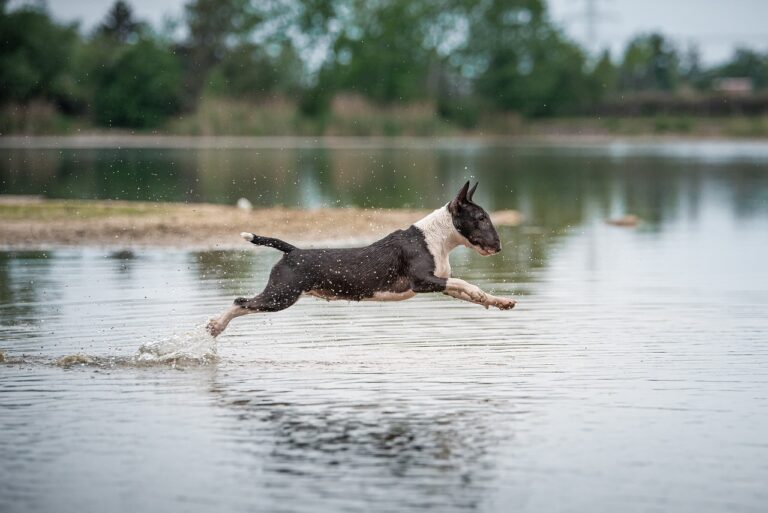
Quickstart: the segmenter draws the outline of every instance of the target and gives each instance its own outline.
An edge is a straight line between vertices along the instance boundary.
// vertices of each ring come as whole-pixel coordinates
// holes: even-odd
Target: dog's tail
[[[285,253],[289,253],[294,250],[299,249],[292,245],[279,239],[267,237],[259,236],[252,233],[243,232],[239,235],[244,239],[256,245],[271,247]]]

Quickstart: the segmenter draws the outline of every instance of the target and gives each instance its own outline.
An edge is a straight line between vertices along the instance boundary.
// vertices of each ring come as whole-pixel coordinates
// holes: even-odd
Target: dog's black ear
[[[470,201],[473,201],[473,196],[477,187],[479,184],[479,182],[476,182],[476,183],[468,193],[467,195],[467,199]]]
[[[466,203],[467,201],[467,196],[470,183],[471,182],[467,181],[458,193],[456,197],[453,201],[457,203]]]

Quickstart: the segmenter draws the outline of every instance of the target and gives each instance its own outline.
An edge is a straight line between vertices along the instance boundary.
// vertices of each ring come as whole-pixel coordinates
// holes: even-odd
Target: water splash
[[[140,346],[135,358],[138,363],[157,363],[192,362],[205,364],[218,361],[216,341],[206,330],[205,325],[201,324],[189,331],[172,335],[163,339]]]
[[[99,360],[93,356],[77,353],[79,354],[74,354],[65,356],[56,360],[55,365],[60,367],[67,368],[77,365],[87,365],[91,366],[99,364]]]
[[[127,367],[139,367],[156,365],[187,366],[205,365],[218,361],[216,341],[206,330],[205,325],[200,325],[187,332],[174,334],[168,337],[141,345],[134,356],[102,356],[77,353],[55,358],[33,355],[11,356],[0,350],[0,363],[7,365],[51,365],[67,369],[74,367],[97,367],[104,368]]]

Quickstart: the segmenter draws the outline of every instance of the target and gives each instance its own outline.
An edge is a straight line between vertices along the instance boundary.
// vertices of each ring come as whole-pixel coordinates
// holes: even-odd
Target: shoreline
[[[755,144],[768,144],[768,138],[754,137],[731,137],[720,135],[643,134],[631,135],[622,134],[562,133],[531,135],[484,135],[480,134],[441,136],[276,136],[206,135],[195,136],[162,134],[105,133],[90,133],[77,135],[0,135],[0,149],[135,149],[150,148],[173,149],[292,149],[315,148],[342,149],[368,149],[383,148],[406,149],[453,147],[458,143],[482,146],[525,145],[536,146],[565,145],[650,144],[702,143]]]
[[[431,210],[403,209],[325,208],[310,210],[279,207],[256,208],[247,211],[233,206],[202,203],[159,203],[101,200],[53,200],[31,197],[0,195],[0,250],[36,250],[69,247],[102,247],[118,249],[159,248],[194,249],[241,249],[248,247],[240,237],[239,232],[247,231],[279,238],[301,246],[320,247],[368,244],[395,230],[406,228]],[[490,213],[498,226],[517,226],[523,219],[517,211],[508,210]]]

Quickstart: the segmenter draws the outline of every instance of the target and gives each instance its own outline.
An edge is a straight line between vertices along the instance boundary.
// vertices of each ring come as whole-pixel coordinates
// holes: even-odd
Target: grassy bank
[[[439,115],[434,105],[423,103],[385,107],[372,104],[356,97],[342,97],[335,99],[328,114],[317,118],[309,118],[301,114],[295,103],[277,98],[270,101],[257,102],[206,97],[195,112],[181,115],[150,131],[112,130],[96,126],[88,118],[64,116],[51,106],[37,102],[24,107],[17,106],[5,107],[0,113],[0,133],[24,135],[70,135],[88,133],[126,133],[198,136],[391,136],[486,136],[491,135],[541,137],[557,135],[612,136],[664,136],[669,135],[699,137],[768,138],[768,116],[705,117],[678,115],[663,115],[628,117],[587,117],[528,119],[512,114],[498,113],[487,114],[467,113],[462,121],[445,119]]]
[[[534,136],[584,135],[591,136],[615,136],[619,137],[666,136],[734,138],[768,138],[768,116],[758,116],[754,117],[740,116],[716,118],[714,117],[660,116],[590,118],[560,118],[528,122],[523,128],[525,135]]]
[[[462,126],[441,118],[430,105],[420,104],[388,108],[376,107],[353,98],[336,101],[328,116],[319,120],[307,120],[290,104],[272,103],[255,106],[246,102],[222,101],[204,101],[199,111],[169,123],[162,132],[175,135],[183,135],[314,136],[424,136],[499,135],[533,137],[559,135],[612,136],[661,136],[668,135],[701,137],[768,138],[768,116],[700,117],[677,115],[663,115],[632,117],[588,117],[527,119],[511,114],[490,114],[478,117],[472,126]]]
[[[278,207],[257,209],[250,211],[224,205],[106,201],[49,200],[27,197],[0,196],[0,248],[42,248],[60,245],[92,245],[117,247],[154,246],[189,248],[214,248],[245,247],[238,234],[244,230],[286,239],[298,244],[312,245],[347,244],[369,242],[397,229],[407,227],[428,212],[423,210],[401,209],[328,208],[313,210],[291,209]],[[516,225],[522,220],[516,211],[502,211],[491,214],[499,225]]]

